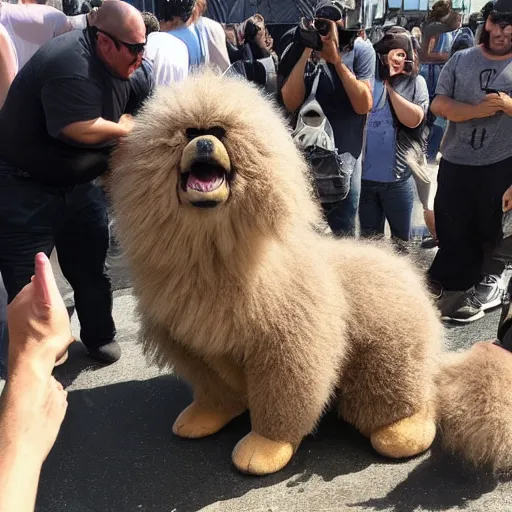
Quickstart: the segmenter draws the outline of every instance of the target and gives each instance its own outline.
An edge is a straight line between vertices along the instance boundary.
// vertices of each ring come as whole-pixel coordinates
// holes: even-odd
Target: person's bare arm
[[[126,136],[131,130],[133,126],[133,119],[129,114],[125,114],[120,118],[119,123],[108,121],[102,118],[98,118],[90,121],[78,122],[73,123],[65,127],[61,132],[62,135],[78,143],[89,145],[95,145],[111,141]]]
[[[299,60],[295,65],[283,86],[282,87],[281,92],[284,105],[289,112],[294,112],[304,103],[306,90],[304,80],[304,76],[307,62],[311,55],[312,49],[306,48]]]
[[[322,36],[323,49],[320,55],[329,63],[333,64],[342,83],[353,108],[357,114],[364,115],[370,112],[373,105],[373,101],[371,89],[371,84],[369,80],[359,80],[343,62],[339,49],[338,42],[338,35],[336,23],[330,20],[331,27],[328,36]]]
[[[2,442],[0,445],[2,452],[0,459],[0,510],[5,511],[30,512],[34,511],[38,485],[42,463],[42,461],[32,460],[32,455],[26,452],[20,447],[16,447]],[[7,433],[0,425],[0,436],[4,437]]]
[[[335,67],[338,75],[343,84],[348,97],[354,110],[358,114],[363,115],[368,113],[371,111],[373,104],[373,100],[371,90],[371,85],[370,81],[362,80],[358,80],[354,74],[350,70],[342,61],[341,58],[336,62]]]
[[[432,114],[445,118],[449,121],[456,122],[462,122],[474,119],[489,117],[493,116],[499,111],[503,109],[503,102],[498,94],[488,94],[483,102],[477,105],[473,105],[457,101],[447,96],[441,95],[437,95],[432,102],[431,106]]]
[[[0,511],[32,512],[34,509],[40,472],[43,463],[54,444],[67,409],[67,393],[51,374],[55,364],[72,340],[69,319],[65,306],[56,284],[48,258],[40,252],[35,258],[35,275],[10,304],[8,310],[9,346],[7,383],[1,397],[0,418]]]
[[[16,57],[8,34],[4,27],[0,25],[0,108],[2,108],[11,84],[17,72],[17,66]]]
[[[386,82],[386,87],[391,103],[399,121],[408,128],[415,128],[420,125],[424,118],[424,111],[422,107],[407,100],[399,94]]]

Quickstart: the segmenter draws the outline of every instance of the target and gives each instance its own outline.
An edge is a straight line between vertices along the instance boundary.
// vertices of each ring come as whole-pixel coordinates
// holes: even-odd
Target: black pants
[[[74,290],[75,304],[81,327],[81,340],[90,349],[102,346],[112,341],[116,333],[112,313],[112,295],[110,281],[105,270],[105,261],[109,243],[107,209],[103,190],[90,183],[64,188],[56,188],[37,183],[16,169],[0,163],[0,269],[10,303],[22,288],[29,283],[34,271],[34,257],[39,252],[44,252],[49,256],[55,246],[62,272]]]
[[[507,188],[512,185],[512,158],[494,164],[485,166],[467,166],[453,164],[441,159],[438,177],[438,187],[434,205],[436,228],[439,241],[439,250],[429,270],[429,279],[442,285],[445,290],[461,291],[469,289],[480,281],[483,266],[486,273],[499,274],[503,269],[503,265],[496,261],[492,262],[490,257],[501,235],[502,206],[502,197]]]

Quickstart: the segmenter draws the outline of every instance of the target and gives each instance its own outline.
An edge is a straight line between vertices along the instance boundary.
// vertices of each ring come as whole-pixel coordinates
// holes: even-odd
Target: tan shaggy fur
[[[408,260],[375,243],[333,239],[317,232],[322,217],[310,189],[307,167],[295,147],[276,107],[247,83],[206,73],[169,88],[159,89],[138,118],[134,130],[114,154],[109,186],[121,241],[131,266],[142,324],[141,339],[146,353],[162,367],[173,367],[193,388],[194,402],[176,421],[173,432],[188,438],[211,434],[249,408],[253,432],[238,444],[232,457],[239,470],[260,474],[276,471],[286,464],[304,437],[314,430],[327,407],[337,407],[341,416],[370,438],[376,450],[392,457],[412,456],[429,448],[435,434],[436,396],[435,382],[441,351],[442,327],[420,276]],[[185,132],[187,128],[201,129],[221,126],[227,131],[223,141],[233,168],[229,200],[215,208],[200,209],[178,199],[180,159],[188,141]],[[499,454],[483,414],[475,415],[473,410],[492,396],[486,393],[487,380],[471,382],[479,392],[472,396],[458,385],[464,378],[473,379],[472,362],[461,363],[442,375],[442,386],[454,400],[441,399],[442,411],[459,411],[457,400],[467,403],[467,416],[443,415],[442,427],[454,428],[450,447],[464,449],[454,441],[466,425],[477,424],[467,439],[486,445],[481,453],[476,447],[469,455],[478,462],[489,458],[510,463]],[[509,426],[496,410],[492,417]]]

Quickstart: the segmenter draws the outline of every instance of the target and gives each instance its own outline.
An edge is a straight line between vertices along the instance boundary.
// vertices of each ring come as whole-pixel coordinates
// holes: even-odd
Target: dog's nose
[[[195,138],[189,142],[183,151],[180,169],[181,173],[190,172],[191,167],[195,164],[204,163],[221,167],[227,173],[231,173],[231,162],[226,148],[220,140],[214,136],[210,135],[206,135]]]
[[[197,156],[200,158],[205,158],[209,157],[213,154],[214,150],[214,145],[212,141],[210,139],[200,138],[197,142]]]

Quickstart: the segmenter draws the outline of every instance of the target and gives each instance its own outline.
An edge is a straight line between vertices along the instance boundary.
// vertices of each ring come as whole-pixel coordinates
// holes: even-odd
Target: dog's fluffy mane
[[[304,180],[304,175],[310,176],[307,167],[290,138],[277,105],[261,101],[259,90],[239,80],[225,79],[210,71],[188,79],[185,83],[157,89],[153,100],[148,102],[138,117],[132,134],[122,142],[123,150],[113,154],[113,166],[116,170],[110,181],[110,191],[120,213],[118,222],[130,226],[132,242],[126,246],[130,259],[148,259],[147,244],[156,243],[151,237],[156,235],[160,247],[182,250],[184,246],[175,242],[183,237],[190,242],[182,245],[204,252],[206,239],[213,251],[233,265],[233,251],[252,252],[260,239],[290,236],[294,225],[317,225],[322,222],[318,207],[313,199],[310,180]],[[236,174],[229,203],[211,212],[182,207],[177,200],[178,170],[182,151],[188,141],[184,131],[189,128],[204,129],[219,126],[226,130],[225,144]],[[189,254],[181,256],[198,262],[205,259],[204,254]],[[229,97],[244,98],[243,102],[224,101]],[[159,266],[160,255],[155,254],[152,264]],[[146,209],[133,208],[132,204],[148,204]],[[279,162],[279,174],[269,168]],[[168,270],[168,261],[163,261],[162,268]],[[272,184],[268,178],[267,173],[272,174]],[[263,237],[254,236],[259,231]],[[194,101],[201,96],[202,102]],[[120,225],[121,236],[124,228]]]

